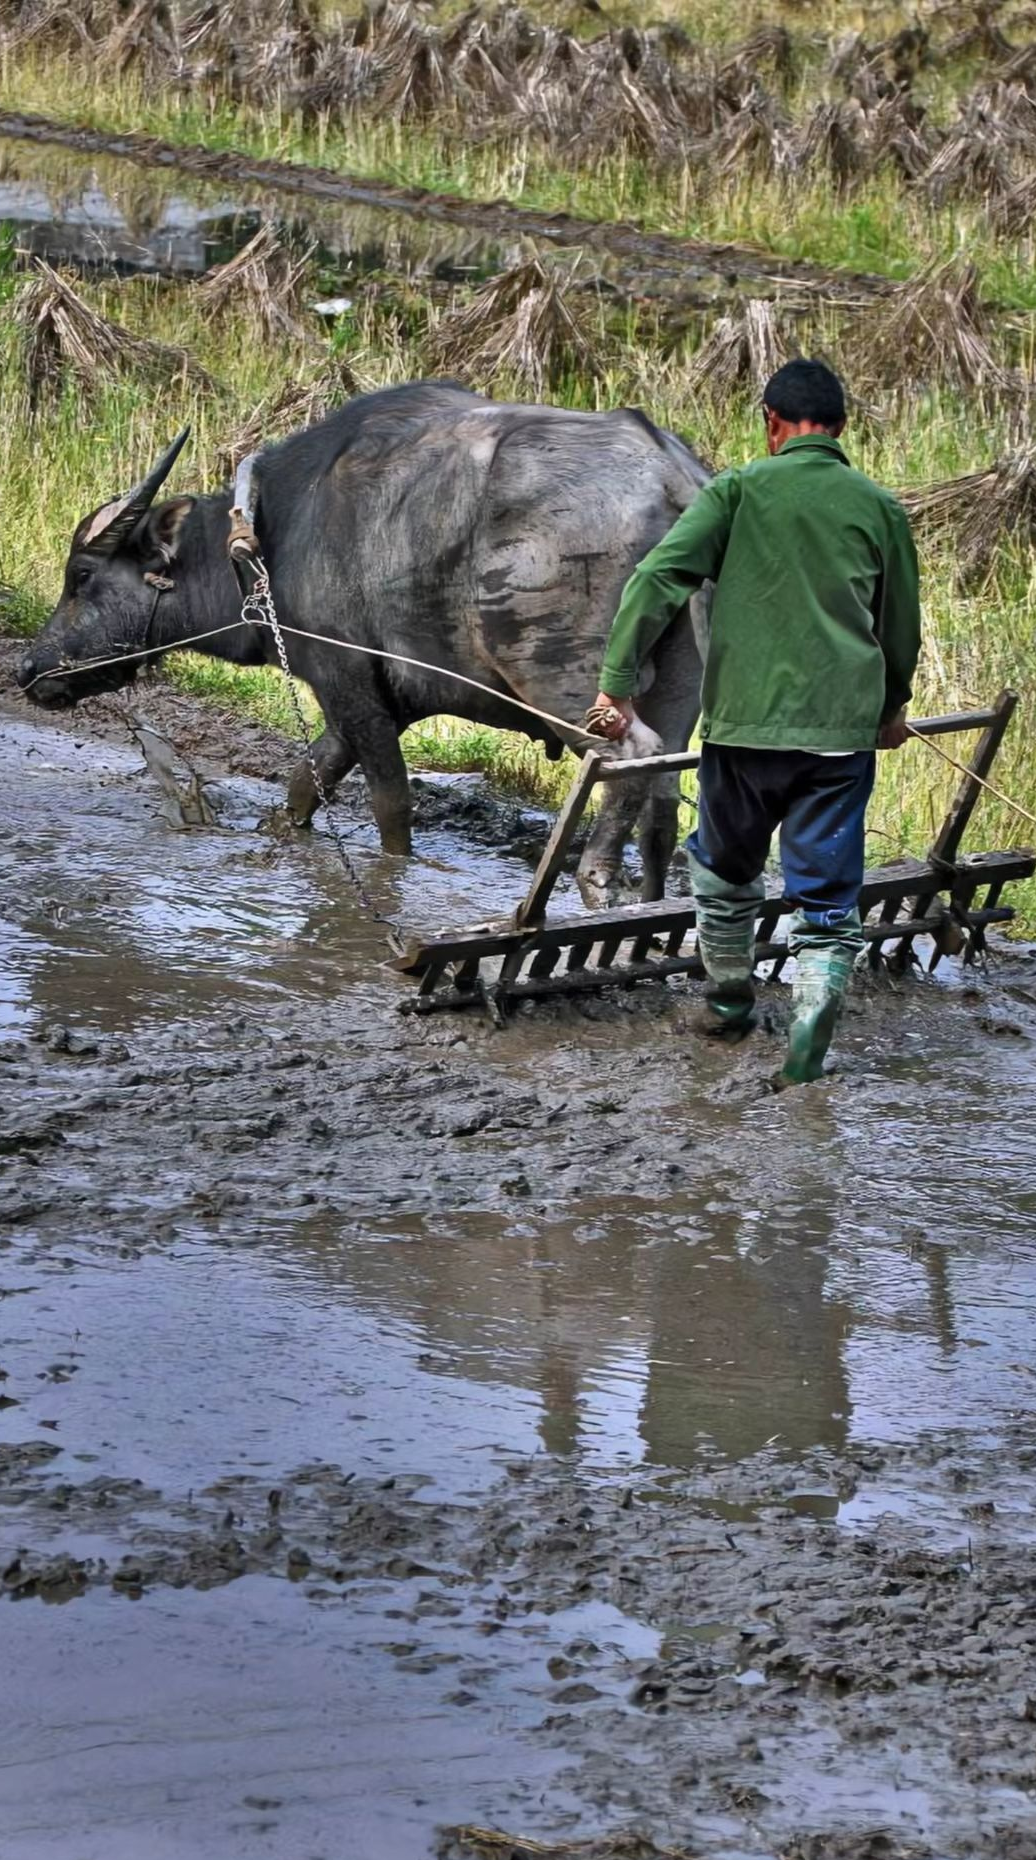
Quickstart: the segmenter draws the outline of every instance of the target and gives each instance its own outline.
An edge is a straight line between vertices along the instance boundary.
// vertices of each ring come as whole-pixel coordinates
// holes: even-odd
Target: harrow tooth
[[[566,972],[573,973],[584,970],[593,947],[592,942],[585,939],[579,939],[572,942],[566,966]]]
[[[897,913],[900,907],[900,900],[887,899],[884,904],[877,920],[879,928],[887,925],[891,928],[894,924]],[[881,966],[883,943],[885,939],[877,937],[869,943],[868,962],[871,970],[876,972]],[[903,945],[896,954],[906,953]]]
[[[509,986],[518,979],[522,965],[528,952],[528,945],[523,942],[513,948],[505,955],[498,980],[498,985],[501,992],[506,992]]]
[[[984,924],[977,924],[972,927],[971,940],[971,948],[973,956],[983,954],[987,948]],[[988,910],[994,910],[999,907],[1003,886],[1002,880],[989,885],[986,892],[983,909]]]
[[[557,945],[552,946],[548,945],[535,951],[527,973],[530,978],[538,979],[549,976],[553,971],[557,964],[561,954],[561,946]]]
[[[425,996],[433,994],[447,967],[445,958],[431,962],[421,978],[418,991],[421,996]]]

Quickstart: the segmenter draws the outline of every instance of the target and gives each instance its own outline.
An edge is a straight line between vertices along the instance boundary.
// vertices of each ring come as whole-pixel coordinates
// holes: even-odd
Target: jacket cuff
[[[625,698],[633,696],[637,688],[637,675],[627,667],[610,666],[606,661],[601,672],[600,690],[610,697],[620,697]]]

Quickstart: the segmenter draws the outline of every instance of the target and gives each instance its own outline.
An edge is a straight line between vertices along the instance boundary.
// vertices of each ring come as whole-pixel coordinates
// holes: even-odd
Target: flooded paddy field
[[[778,1054],[785,990],[774,988],[766,1029],[732,1055],[702,1049],[688,1028],[696,994],[684,986],[524,1013],[503,1033],[474,1018],[406,1019],[378,930],[358,914],[325,834],[283,838],[262,829],[290,751],[274,737],[156,687],[140,702],[208,774],[217,828],[176,834],[113,706],[46,721],[6,697],[0,712],[0,1577],[4,1668],[20,1675],[0,1765],[0,1851],[13,1860],[339,1860],[478,1854],[471,1824],[557,1844],[637,1829],[653,1847],[728,1860],[1036,1855],[1034,1648],[1036,1201],[1036,964],[1023,948],[995,956],[989,974],[859,987],[839,1037],[837,1077],[775,1100],[760,1089]],[[379,907],[419,930],[501,912],[522,892],[539,822],[468,777],[421,786],[415,861],[382,857],[359,789],[348,790],[354,848]]]
[[[531,253],[567,250],[580,257],[582,285],[628,301],[659,300],[667,309],[717,306],[753,295],[813,298],[871,298],[888,291],[886,279],[780,257],[754,246],[686,239],[614,221],[590,222],[565,213],[541,212],[505,201],[481,201],[242,154],[166,144],[143,134],[120,135],[12,112],[0,112],[0,218],[14,225],[22,247],[54,261],[191,277],[228,258],[265,222],[301,243],[315,242],[321,258],[359,272],[383,269],[433,282],[458,283],[493,275]]]

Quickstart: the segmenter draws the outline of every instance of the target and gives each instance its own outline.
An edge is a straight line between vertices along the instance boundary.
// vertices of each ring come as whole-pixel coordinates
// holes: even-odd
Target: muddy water
[[[423,221],[414,215],[358,203],[313,200],[298,206],[258,185],[234,186],[163,172],[148,173],[117,159],[5,139],[0,145],[0,220],[13,228],[19,247],[55,263],[193,278],[234,255],[267,220],[289,241],[315,246],[324,264],[341,263],[357,274],[387,269],[397,274],[452,281],[492,274],[519,256],[520,240],[502,240],[474,229]]]
[[[324,266],[341,266],[355,277],[381,271],[443,284],[480,279],[506,268],[520,257],[524,245],[518,233],[510,239],[377,206],[316,200],[297,205],[260,186],[222,185],[160,171],[149,174],[116,159],[6,140],[0,146],[0,222],[12,227],[19,247],[52,263],[192,279],[236,254],[265,222],[274,225],[287,242],[311,248]]]
[[[263,1855],[408,1860],[438,1851],[446,1825],[473,1823],[562,1840],[630,1828],[710,1856],[1036,1854],[1032,1726],[1036,1217],[1031,1135],[1036,1104],[1036,970],[1022,952],[984,978],[860,992],[841,1036],[838,1080],[776,1101],[758,1090],[779,1051],[779,1031],[727,1057],[694,1045],[683,990],[530,1013],[501,1035],[474,1021],[411,1022],[322,836],[285,841],[261,830],[277,746],[179,702],[172,721],[209,774],[218,830],[173,834],[137,753],[104,707],[55,724],[0,711],[0,1542],[2,1667],[18,1687],[0,1761],[0,1852],[14,1860],[196,1860]],[[348,801],[358,857],[380,906],[425,929],[506,909],[528,878],[518,851],[534,825],[463,779],[419,791],[420,860],[408,865],[379,855],[359,791]]]

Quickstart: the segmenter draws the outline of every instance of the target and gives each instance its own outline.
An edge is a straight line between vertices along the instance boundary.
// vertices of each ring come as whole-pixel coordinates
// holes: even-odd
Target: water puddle
[[[579,1619],[528,1622],[537,1639],[519,1629],[494,1637],[492,1693],[473,1709],[439,1710],[434,1659],[444,1639],[455,1692],[469,1664],[485,1669],[485,1642],[474,1635],[460,1654],[454,1623],[422,1624],[428,1678],[410,1673],[413,1713],[405,1728],[399,1719],[400,1663],[386,1651],[383,1609],[361,1591],[342,1601],[316,1605],[288,1586],[247,1577],[228,1588],[137,1604],[119,1597],[91,1596],[66,1609],[8,1608],[4,1621],[5,1662],[24,1676],[16,1722],[10,1724],[0,1774],[5,1843],[23,1860],[141,1860],[184,1860],[188,1856],[251,1860],[260,1854],[350,1855],[350,1860],[411,1860],[426,1850],[427,1826],[499,1811],[503,1775],[521,1775],[529,1792],[552,1794],[561,1813],[573,1814],[575,1801],[553,1783],[560,1760],[521,1735],[537,1717],[544,1651],[586,1627]],[[629,1633],[619,1619],[592,1625]],[[400,1607],[414,1600],[401,1588]]]

